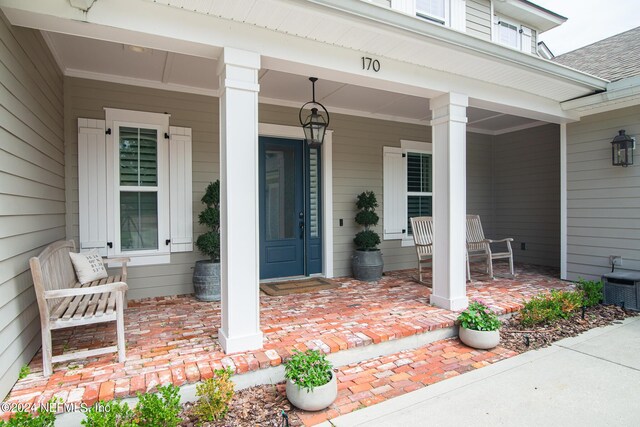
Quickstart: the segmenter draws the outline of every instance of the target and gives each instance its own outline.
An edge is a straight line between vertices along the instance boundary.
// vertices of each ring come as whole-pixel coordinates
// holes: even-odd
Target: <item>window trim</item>
[[[164,241],[171,238],[170,222],[169,179],[169,145],[165,135],[169,133],[169,114],[145,112],[109,108],[105,108],[105,124],[107,129],[111,129],[111,133],[107,135],[107,201],[108,219],[107,236],[113,244],[113,248],[107,248],[108,257],[131,257],[131,265],[165,264],[170,262],[170,245],[163,245]],[[139,128],[156,129],[158,133],[157,150],[157,183],[158,235],[158,250],[121,251],[120,211],[120,205],[119,200],[121,188],[120,182],[119,151],[119,130],[122,126]],[[142,191],[149,191],[155,187],[128,187],[138,188]]]
[[[403,154],[414,153],[431,154],[433,163],[433,154],[432,143],[406,140],[401,140],[401,147]],[[407,211],[408,209],[408,197],[411,195],[422,195],[425,193],[409,192],[408,189],[407,177],[408,171],[408,167],[405,167],[405,184],[402,190],[407,201]],[[401,246],[406,247],[415,246],[413,236],[409,233],[408,229],[401,241]],[[435,191],[435,186],[432,185],[432,190],[430,194],[433,202],[433,199]],[[405,212],[405,221],[408,213],[409,212]]]

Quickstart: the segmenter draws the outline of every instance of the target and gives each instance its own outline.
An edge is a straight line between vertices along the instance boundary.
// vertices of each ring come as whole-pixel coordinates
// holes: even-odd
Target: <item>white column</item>
[[[568,233],[567,224],[567,125],[563,123],[564,124],[560,124],[560,275],[562,280],[567,280],[567,231]]]
[[[434,179],[433,215],[434,221],[433,280],[431,303],[450,310],[460,310],[466,308],[468,301],[466,293],[466,131],[468,96],[460,94],[448,93],[431,100],[431,109],[433,113],[432,128]]]
[[[219,340],[225,352],[229,353],[261,348],[263,343],[263,335],[260,330],[259,275],[258,163],[258,71],[260,67],[260,56],[256,53],[225,47],[219,61],[220,94],[220,139],[221,223],[221,306],[222,326],[219,332]]]

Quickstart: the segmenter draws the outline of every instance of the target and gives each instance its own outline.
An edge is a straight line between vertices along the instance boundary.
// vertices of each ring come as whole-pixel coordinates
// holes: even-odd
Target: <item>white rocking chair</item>
[[[510,275],[515,278],[513,259],[513,253],[511,245],[513,238],[508,238],[497,240],[486,239],[482,227],[479,215],[467,215],[467,224],[466,228],[467,238],[467,278],[471,281],[470,268],[470,259],[484,259],[486,263],[486,270],[490,277],[494,280],[492,261],[495,259],[509,259]],[[506,243],[507,248],[507,252],[492,252],[491,247],[492,243]]]

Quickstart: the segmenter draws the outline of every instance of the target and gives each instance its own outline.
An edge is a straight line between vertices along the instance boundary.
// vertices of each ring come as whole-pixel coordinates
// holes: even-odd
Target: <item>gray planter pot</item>
[[[221,297],[220,290],[220,263],[214,263],[209,260],[203,260],[199,261],[196,261],[193,276],[194,293],[196,298],[201,301],[220,301]]]
[[[468,329],[460,326],[459,331],[459,338],[467,346],[478,349],[488,349],[496,347],[499,343],[500,339],[500,335],[499,330],[491,331],[480,331]]]
[[[354,278],[363,281],[377,281],[382,277],[383,267],[383,260],[380,250],[366,251],[356,250],[352,258],[352,267]]]
[[[318,411],[328,407],[334,402],[337,397],[338,391],[335,373],[331,372],[332,378],[327,384],[314,388],[309,391],[304,388],[300,388],[288,378],[286,384],[286,394],[288,399],[294,406],[307,411]]]

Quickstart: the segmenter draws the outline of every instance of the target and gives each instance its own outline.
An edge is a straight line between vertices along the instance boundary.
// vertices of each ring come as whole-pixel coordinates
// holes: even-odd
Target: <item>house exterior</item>
[[[193,241],[202,230],[198,222],[201,196],[209,182],[221,178],[222,313],[221,344],[228,353],[260,347],[259,280],[318,274],[329,277],[350,275],[356,194],[369,189],[378,194],[382,245],[386,271],[416,267],[408,217],[433,214],[435,225],[432,303],[453,310],[465,308],[465,214],[480,213],[487,236],[514,237],[515,261],[559,267],[563,278],[596,277],[607,268],[608,255],[623,255],[624,267],[638,269],[640,221],[637,213],[638,167],[614,168],[607,159],[615,129],[624,128],[632,135],[638,132],[637,78],[617,80],[577,71],[578,65],[543,59],[537,52],[539,34],[567,20],[526,0],[295,0],[154,0],[54,0],[43,2],[0,0],[1,78],[0,197],[0,335],[6,345],[0,354],[0,394],[5,394],[40,346],[39,318],[27,260],[53,241],[73,238],[81,250],[96,248],[105,256],[130,255],[129,299],[191,293],[193,262],[203,258],[194,248]],[[319,77],[315,93],[331,114],[330,130],[321,148],[306,147],[298,118],[300,106],[311,98],[310,76]]]

